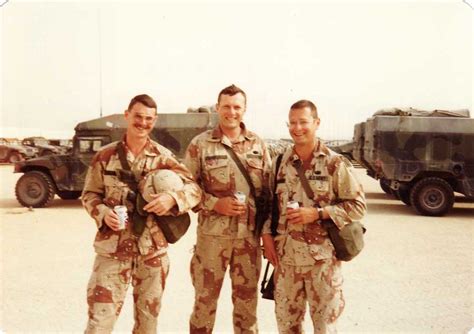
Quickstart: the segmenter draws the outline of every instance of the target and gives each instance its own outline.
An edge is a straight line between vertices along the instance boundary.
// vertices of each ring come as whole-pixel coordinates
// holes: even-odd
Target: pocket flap
[[[227,156],[206,156],[205,159],[206,168],[209,169],[214,169],[218,168],[227,167],[229,163]]]
[[[261,159],[252,158],[247,160],[247,163],[250,167],[258,169],[263,169],[263,160]]]

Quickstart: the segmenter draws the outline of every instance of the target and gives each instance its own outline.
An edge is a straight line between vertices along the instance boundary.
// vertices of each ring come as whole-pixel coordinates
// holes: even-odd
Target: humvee
[[[52,145],[50,145],[47,139],[43,137],[35,136],[37,137],[28,137],[23,139],[21,143],[25,146],[36,148],[38,150],[38,154],[39,156],[43,156],[63,153],[62,149],[56,146]]]
[[[72,149],[72,140],[70,139],[47,139],[49,145],[51,145],[57,147],[61,152],[61,154],[64,154],[71,153]]]
[[[123,114],[116,114],[80,123],[75,128],[75,135],[73,139],[73,148],[70,154],[44,156],[25,161],[17,162],[14,168],[14,172],[23,174],[16,183],[15,190],[16,197],[20,204],[26,207],[40,208],[48,206],[56,194],[62,199],[66,200],[79,198],[83,188],[87,170],[95,153],[103,146],[122,139],[126,129],[126,124]],[[218,115],[214,113],[197,113],[180,113],[159,114],[159,119],[151,134],[152,138],[172,151],[179,159],[184,157],[185,151],[192,138],[203,131],[213,128],[218,124]]]
[[[23,146],[18,139],[12,138],[0,138],[0,161],[3,162],[15,163],[15,162],[35,157],[37,155],[37,151],[35,148],[27,147]]]
[[[406,204],[412,206],[419,215],[440,216],[445,214],[452,208],[456,192],[464,195],[469,199],[474,199],[474,119],[469,118],[469,110],[447,111],[442,110],[426,111],[414,109],[381,109],[365,122],[357,124],[354,129],[354,158],[367,169],[367,175],[379,180],[384,192],[393,193]]]

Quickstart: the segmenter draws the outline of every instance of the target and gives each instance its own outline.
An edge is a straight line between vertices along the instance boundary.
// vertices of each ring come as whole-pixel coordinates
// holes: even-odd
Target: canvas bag
[[[351,260],[360,253],[364,246],[363,234],[366,232],[366,228],[358,221],[353,221],[345,225],[340,230],[331,219],[321,220],[321,224],[327,231],[330,239],[335,249],[337,259],[343,261],[349,261]],[[294,164],[303,187],[308,198],[312,199],[314,198],[314,194],[305,175],[301,161],[302,160],[296,160]]]

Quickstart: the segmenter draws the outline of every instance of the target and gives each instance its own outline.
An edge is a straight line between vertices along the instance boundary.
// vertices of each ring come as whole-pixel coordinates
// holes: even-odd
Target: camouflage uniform
[[[300,207],[324,207],[337,226],[341,227],[353,220],[361,219],[366,210],[365,198],[361,186],[352,173],[350,163],[340,155],[335,153],[319,141],[318,142],[311,161],[303,164],[306,177],[315,195],[315,199],[308,199],[292,162],[299,159],[291,146],[283,155],[277,179],[276,192],[279,202],[280,215],[275,242],[279,264],[275,272],[275,306],[279,333],[301,333],[303,320],[307,301],[309,305],[315,333],[335,332],[335,322],[345,306],[342,291],[341,263],[335,257],[335,251],[325,229],[317,222],[306,224],[287,224],[286,210],[287,202],[293,200],[299,202]],[[270,221],[266,221],[263,233],[270,234]],[[273,182],[274,176],[269,179]]]
[[[135,325],[133,331],[137,333],[145,333],[156,332],[157,320],[161,304],[161,299],[169,266],[169,260],[167,254],[167,241],[156,223],[154,215],[147,215],[145,229],[140,237],[134,237],[132,230],[131,213],[134,209],[134,204],[127,199],[127,195],[130,190],[127,184],[119,180],[114,171],[122,168],[117,152],[117,141],[104,147],[95,155],[87,175],[82,197],[83,205],[96,222],[98,229],[94,244],[96,255],[93,272],[87,288],[89,311],[89,319],[86,332],[90,333],[101,332],[111,332],[122,307],[128,285],[132,281],[135,310]],[[169,169],[177,173],[183,180],[185,184],[183,191],[168,192],[176,201],[178,209],[172,208],[180,214],[188,211],[200,201],[201,192],[188,170],[174,158],[171,152],[155,142],[149,140],[142,152],[136,157],[127,149],[127,159],[133,172],[138,179],[142,178],[147,172],[158,169]],[[126,205],[129,212],[129,222],[126,229],[121,231],[113,231],[103,221],[106,212],[116,205]]]
[[[235,333],[246,332],[257,332],[256,308],[257,304],[257,288],[261,265],[261,253],[258,239],[255,234],[255,202],[251,195],[248,184],[232,158],[228,154],[222,145],[230,146],[244,163],[259,196],[268,177],[270,162],[270,158],[264,143],[257,135],[245,129],[245,126],[241,123],[242,132],[237,142],[233,143],[222,133],[219,127],[196,136],[189,145],[185,159],[185,163],[204,191],[203,200],[200,205],[197,232],[198,236],[194,255],[191,262],[191,274],[195,292],[195,302],[190,321],[190,332],[195,333],[211,333],[214,325],[218,298],[226,270],[229,265],[232,284],[233,319]],[[247,210],[244,216],[233,217],[221,215],[212,210],[220,197],[232,196],[237,191],[243,191],[247,197]]]

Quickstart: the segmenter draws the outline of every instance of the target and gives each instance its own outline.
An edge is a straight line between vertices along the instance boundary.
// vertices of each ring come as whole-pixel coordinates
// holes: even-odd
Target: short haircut
[[[318,115],[317,108],[315,104],[309,100],[300,100],[296,102],[290,107],[290,111],[294,109],[302,109],[308,107],[311,111],[311,116],[316,119],[318,119]]]
[[[130,111],[132,109],[135,104],[140,103],[144,105],[149,108],[154,108],[156,112],[157,108],[157,105],[153,98],[146,94],[142,94],[134,97],[130,102],[128,107],[128,111]]]
[[[222,95],[226,95],[233,96],[239,93],[240,93],[244,96],[245,102],[246,104],[247,98],[245,92],[241,89],[233,84],[227,87],[222,90],[221,91],[218,96],[218,105],[220,101]]]

